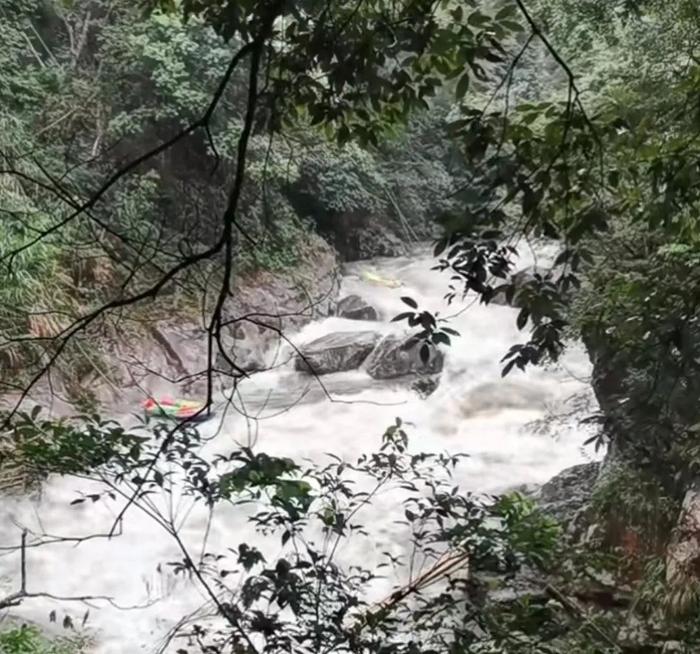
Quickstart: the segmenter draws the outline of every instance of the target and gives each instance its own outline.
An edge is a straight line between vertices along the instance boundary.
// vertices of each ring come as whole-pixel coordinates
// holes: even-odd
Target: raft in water
[[[214,414],[210,411],[206,411],[206,403],[196,401],[181,399],[175,399],[168,397],[163,397],[159,398],[150,398],[143,403],[143,410],[147,418],[161,418],[179,421],[196,422],[201,422],[209,419]]]
[[[362,271],[361,275],[362,279],[366,281],[375,285],[379,285],[384,286],[390,288],[397,288],[403,285],[399,280],[381,277],[381,276],[375,273],[368,271]]]

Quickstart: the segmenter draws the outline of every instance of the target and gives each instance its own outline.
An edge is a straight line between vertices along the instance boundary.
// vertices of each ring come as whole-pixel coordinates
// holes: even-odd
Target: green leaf
[[[495,16],[496,21],[501,21],[505,19],[510,18],[517,15],[517,9],[515,3],[508,3],[498,11]]]
[[[529,318],[530,312],[527,308],[523,308],[519,313],[516,320],[517,329],[522,330],[525,326]]]
[[[464,73],[457,83],[456,88],[456,98],[459,99],[463,98],[466,94],[469,88],[470,82],[470,74],[468,73]]]
[[[487,15],[484,14],[479,11],[475,11],[468,17],[467,22],[470,25],[476,27],[482,27],[490,23],[492,19]]]
[[[430,348],[428,344],[424,343],[421,347],[419,352],[421,360],[423,364],[427,364],[429,360],[430,356]]]
[[[433,256],[436,257],[440,255],[446,248],[450,239],[444,238],[437,241],[434,248],[433,252]]]
[[[611,170],[608,174],[608,182],[611,187],[616,188],[619,186],[620,180],[620,174],[618,170]]]
[[[451,346],[451,341],[448,335],[442,332],[437,332],[433,334],[432,340],[436,344],[442,343],[448,346]]]
[[[512,32],[521,32],[525,29],[522,23],[518,22],[514,20],[503,20],[499,22],[503,28],[508,30]]]

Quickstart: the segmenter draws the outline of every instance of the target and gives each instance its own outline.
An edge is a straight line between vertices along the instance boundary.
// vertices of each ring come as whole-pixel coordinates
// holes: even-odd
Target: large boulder
[[[353,233],[347,235],[344,244],[346,260],[364,260],[379,257],[392,257],[403,256],[407,254],[407,247],[397,235],[381,224],[373,223],[359,229]]]
[[[371,215],[363,215],[352,212],[334,216],[332,223],[324,227],[321,231],[328,233],[337,251],[344,261],[354,261],[372,259],[378,257],[391,257],[404,256],[408,254],[408,248],[398,235],[389,226],[386,220],[380,217]]]
[[[408,375],[433,375],[441,372],[444,362],[444,354],[434,346],[430,346],[430,355],[426,363],[421,360],[420,353],[421,344],[411,345],[411,337],[407,336],[387,335],[379,344],[367,360],[367,371],[370,376],[376,379],[391,379]]]
[[[544,484],[534,495],[539,507],[545,512],[551,515],[564,524],[568,524],[575,520],[586,507],[590,499],[600,472],[600,462],[591,462],[567,468]]]
[[[131,413],[147,395],[166,395],[201,398],[206,395],[209,383],[209,337],[207,325],[188,311],[173,315],[162,321],[143,319],[134,324],[137,333],[126,335],[118,330],[102,335],[96,344],[110,374],[105,375],[101,366],[78,380],[72,378],[45,380],[32,389],[30,399],[50,408],[52,415],[73,415],[76,399],[84,400],[94,406],[90,410],[107,410],[111,414]],[[304,250],[302,259],[294,269],[276,273],[260,270],[236,276],[235,287],[222,309],[222,321],[226,326],[221,333],[221,343],[215,344],[214,390],[231,387],[232,375],[239,376],[230,362],[250,373],[268,367],[267,354],[278,345],[284,345],[282,334],[297,330],[308,322],[329,315],[339,289],[340,279],[337,254],[321,236],[311,236]],[[156,298],[153,315],[165,314],[169,310],[168,297]],[[15,402],[17,398],[6,394],[0,401]],[[57,388],[62,399],[56,397]]]
[[[371,331],[359,331],[357,332],[339,332],[326,335],[300,347],[301,356],[297,356],[295,362],[296,369],[305,372],[309,372],[319,375],[355,369],[359,367],[370,354],[381,338],[379,333]]]
[[[379,318],[376,309],[370,305],[358,295],[349,295],[339,301],[336,310],[337,316],[355,320],[364,320],[375,321]]]

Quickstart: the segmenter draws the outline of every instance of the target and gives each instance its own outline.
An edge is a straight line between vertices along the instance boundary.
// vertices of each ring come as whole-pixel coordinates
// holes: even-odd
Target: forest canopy
[[[507,362],[520,366],[558,356],[567,324],[570,290],[582,284],[581,270],[601,262],[601,247],[652,248],[624,254],[626,260],[648,259],[648,275],[660,265],[681,278],[694,268],[694,32],[695,9],[692,3],[483,3],[304,3],[237,3],[233,12],[220,3],[155,4],[147,15],[126,4],[75,3],[68,6],[6,1],[3,7],[3,156],[5,160],[3,258],[8,270],[4,359],[30,369],[41,357],[31,336],[79,334],[109,312],[175,288],[187,277],[182,293],[202,294],[201,267],[212,261],[224,261],[219,297],[213,289],[211,331],[215,331],[234,270],[292,267],[305,252],[315,229],[334,239],[347,216],[373,216],[421,239],[436,234],[433,220],[440,218],[442,265],[460,277],[460,287],[488,299],[494,286],[486,277],[504,275],[513,261],[501,244],[510,236],[540,234],[563,241],[559,272],[531,295],[520,321],[531,325],[531,337]],[[641,314],[642,288],[609,301],[628,309],[607,317],[603,306],[578,318],[576,329],[601,332],[594,324],[602,312],[623,339],[630,315]],[[52,279],[51,310],[47,308],[45,279]],[[605,275],[628,272],[603,265]],[[68,246],[80,254],[65,263]]]

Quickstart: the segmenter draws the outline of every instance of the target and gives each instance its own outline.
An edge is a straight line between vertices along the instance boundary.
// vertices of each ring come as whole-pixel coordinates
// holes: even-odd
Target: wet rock
[[[527,565],[507,574],[502,571],[475,570],[471,571],[468,588],[469,597],[478,605],[485,608],[507,609],[511,605],[525,601],[531,605],[536,604],[545,605],[550,599],[547,589],[547,579],[544,574]]]
[[[439,375],[433,375],[431,376],[422,376],[412,382],[411,387],[422,399],[425,399],[437,390],[440,378]]]
[[[241,323],[236,325],[231,339],[225,339],[223,343],[226,352],[226,356],[219,351],[216,358],[217,369],[224,374],[234,374],[242,370],[249,373],[264,370],[266,366],[266,345],[264,336],[255,325],[247,323]]]
[[[157,395],[200,395],[206,392],[206,367],[208,347],[208,335],[206,331],[194,323],[183,321],[179,323],[162,322],[145,325],[141,338],[128,340],[114,340],[106,359],[112,364],[113,382],[105,385],[105,379],[95,380],[94,388],[101,389],[100,403],[115,411],[130,411],[142,401],[144,394]]]
[[[327,232],[343,260],[348,261],[366,260],[378,257],[394,257],[407,255],[408,250],[405,244],[387,225],[385,220],[381,216],[361,215],[350,212],[339,216],[335,216],[331,224],[320,230]]]
[[[306,372],[312,372],[319,375],[349,370],[358,368],[370,354],[381,338],[379,333],[371,331],[360,331],[356,332],[342,332],[329,334],[304,345],[299,348],[304,357],[297,356],[295,362],[295,369]]]
[[[352,234],[346,242],[346,260],[362,260],[380,257],[395,257],[407,255],[407,247],[400,238],[380,224],[372,223]]]
[[[515,493],[526,496],[534,496],[541,489],[541,484],[531,483],[524,483],[518,484],[514,486],[508,487],[505,492],[508,493]]]
[[[376,379],[390,379],[406,375],[417,374],[433,375],[441,372],[444,362],[444,353],[431,345],[430,350],[430,355],[426,364],[421,360],[419,352],[421,344],[409,346],[411,336],[405,336],[387,335],[379,344],[367,360],[367,371],[370,376]]]
[[[357,295],[349,295],[340,300],[337,305],[336,312],[337,316],[355,320],[364,320],[375,321],[379,318],[376,309],[367,303],[364,299]]]
[[[338,255],[321,236],[312,236],[302,260],[294,270],[282,272],[258,271],[237,277],[234,290],[222,309],[223,320],[228,326],[221,335],[225,356],[219,352],[213,363],[217,370],[212,380],[215,389],[230,387],[233,368],[227,359],[232,359],[236,366],[250,372],[266,367],[267,353],[283,342],[282,334],[294,331],[311,321],[329,315],[339,289]],[[93,411],[103,408],[111,415],[133,412],[146,395],[166,395],[201,398],[207,391],[209,382],[209,340],[207,331],[198,314],[189,311],[170,315],[166,320],[142,318],[136,325],[137,333],[114,330],[100,335],[96,344],[108,374],[96,369],[75,383],[82,395],[88,394]],[[68,388],[68,380],[57,377],[48,384],[37,385],[36,392],[41,391],[41,405],[51,408],[53,415],[74,415],[77,400]],[[154,309],[154,315],[161,316],[169,307],[167,298],[159,298]],[[5,395],[0,401],[13,402],[13,396]]]
[[[551,515],[560,522],[568,524],[574,521],[585,508],[592,494],[594,486],[599,474],[600,465],[597,461],[567,468],[542,486],[533,496],[543,511]]]
[[[246,372],[253,372],[265,370],[265,361],[264,350],[261,345],[257,344],[249,345],[244,344],[240,345],[237,344],[234,348],[233,355],[233,361],[240,369]]]

